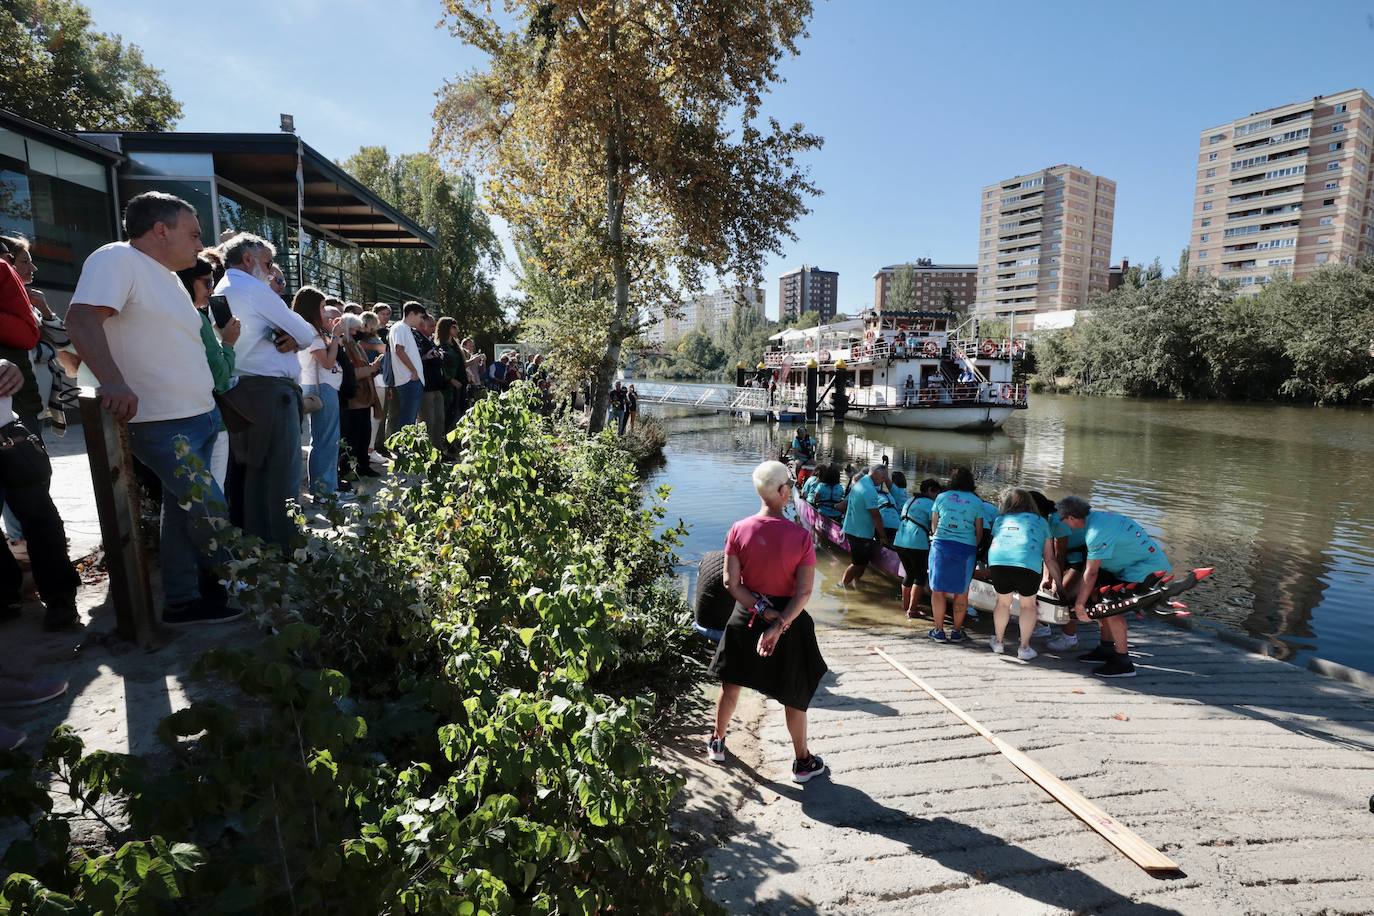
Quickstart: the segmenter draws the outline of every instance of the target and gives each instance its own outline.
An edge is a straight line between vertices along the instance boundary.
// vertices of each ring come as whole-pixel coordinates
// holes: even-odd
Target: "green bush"
[[[637,466],[643,467],[663,458],[663,451],[667,443],[667,434],[662,425],[656,418],[640,414],[637,418],[635,428],[619,439],[620,446],[630,454]]]
[[[58,729],[39,760],[26,762],[0,783],[0,812],[25,819],[30,833],[11,846],[3,864],[12,871],[0,898],[14,913],[494,913],[701,912],[701,865],[684,866],[667,818],[679,782],[655,768],[644,726],[650,714],[691,672],[684,599],[665,583],[679,529],[656,536],[662,493],[645,509],[630,458],[605,437],[589,440],[537,416],[530,391],[519,387],[475,406],[452,436],[462,447],[458,463],[448,463],[413,430],[399,437],[397,477],[368,508],[333,509],[334,530],[306,537],[289,556],[225,530],[233,555],[230,585],[272,634],[257,651],[211,651],[196,671],[233,686],[235,701],[198,703],[165,719],[159,732],[173,756],[170,767],[103,752],[86,754],[70,731]],[[102,829],[76,843],[71,823],[93,817]],[[40,787],[50,772],[68,799],[61,807]]]

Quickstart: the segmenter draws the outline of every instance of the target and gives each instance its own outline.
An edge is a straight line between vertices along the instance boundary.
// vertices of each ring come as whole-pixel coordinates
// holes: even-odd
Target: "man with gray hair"
[[[1161,548],[1142,526],[1124,515],[1092,508],[1086,499],[1071,495],[1058,500],[1056,509],[1063,524],[1071,529],[1085,531],[1087,555],[1073,611],[1080,621],[1089,621],[1086,611],[1098,585],[1148,586],[1172,570],[1171,563]],[[1079,661],[1103,663],[1091,673],[1103,678],[1124,678],[1137,676],[1128,652],[1127,622],[1124,614],[1101,619],[1101,642],[1096,649],[1079,657]]]
[[[221,250],[227,270],[214,291],[227,299],[232,313],[242,324],[236,351],[234,384],[224,396],[247,421],[230,430],[231,463],[229,481],[233,521],[249,533],[286,549],[295,531],[286,503],[298,496],[302,473],[301,447],[302,393],[299,382],[300,365],[295,351],[307,348],[315,337],[315,328],[303,317],[293,312],[270,285],[276,252],[270,241],[242,232],[224,243]]]
[[[242,615],[227,608],[225,594],[214,573],[224,554],[212,548],[214,532],[207,520],[225,517],[224,496],[209,471],[212,448],[221,424],[213,394],[214,384],[201,339],[201,318],[175,271],[193,266],[201,249],[201,230],[196,210],[184,200],[158,192],[146,192],[129,200],[123,219],[127,242],[110,243],[93,252],[84,264],[66,319],[71,341],[81,359],[98,380],[102,406],[121,422],[127,422],[131,452],[159,478],[163,487],[161,561],[165,606],[162,622],[174,625],[221,622]],[[192,499],[192,488],[199,488],[204,498]]]

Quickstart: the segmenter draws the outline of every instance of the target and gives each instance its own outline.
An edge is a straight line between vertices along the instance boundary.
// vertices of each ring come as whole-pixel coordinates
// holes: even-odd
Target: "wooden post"
[[[143,647],[152,645],[155,627],[146,553],[140,535],[140,490],[134,472],[126,424],[116,422],[108,411],[102,409],[92,389],[82,389],[79,405],[110,585],[110,596],[115,608],[118,635]]]

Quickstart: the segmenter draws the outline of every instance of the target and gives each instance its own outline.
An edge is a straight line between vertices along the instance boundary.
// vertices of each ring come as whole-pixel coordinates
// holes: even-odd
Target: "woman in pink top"
[[[823,760],[809,751],[806,736],[806,710],[827,667],[819,651],[813,622],[804,609],[813,589],[816,558],[810,532],[784,517],[794,483],[785,465],[777,461],[766,461],[753,470],[753,483],[763,502],[757,514],[734,523],[726,539],[725,586],[737,601],[708,672],[722,681],[715,728],[708,744],[708,757],[717,763],[725,760],[724,737],[742,687],[750,687],[776,700],[785,707],[786,722],[794,747],[793,781],[803,783],[825,771]]]

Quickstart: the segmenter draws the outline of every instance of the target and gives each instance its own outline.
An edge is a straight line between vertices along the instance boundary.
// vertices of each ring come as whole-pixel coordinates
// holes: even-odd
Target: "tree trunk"
[[[623,224],[624,204],[622,180],[623,149],[622,142],[622,113],[619,101],[611,101],[614,126],[605,139],[607,227],[614,281],[614,307],[607,329],[607,348],[597,368],[595,397],[589,422],[589,432],[595,434],[604,429],[612,380],[620,360],[630,304],[629,287],[629,271],[623,244]],[[617,50],[617,29],[613,21],[608,32],[608,51],[613,60]]]

